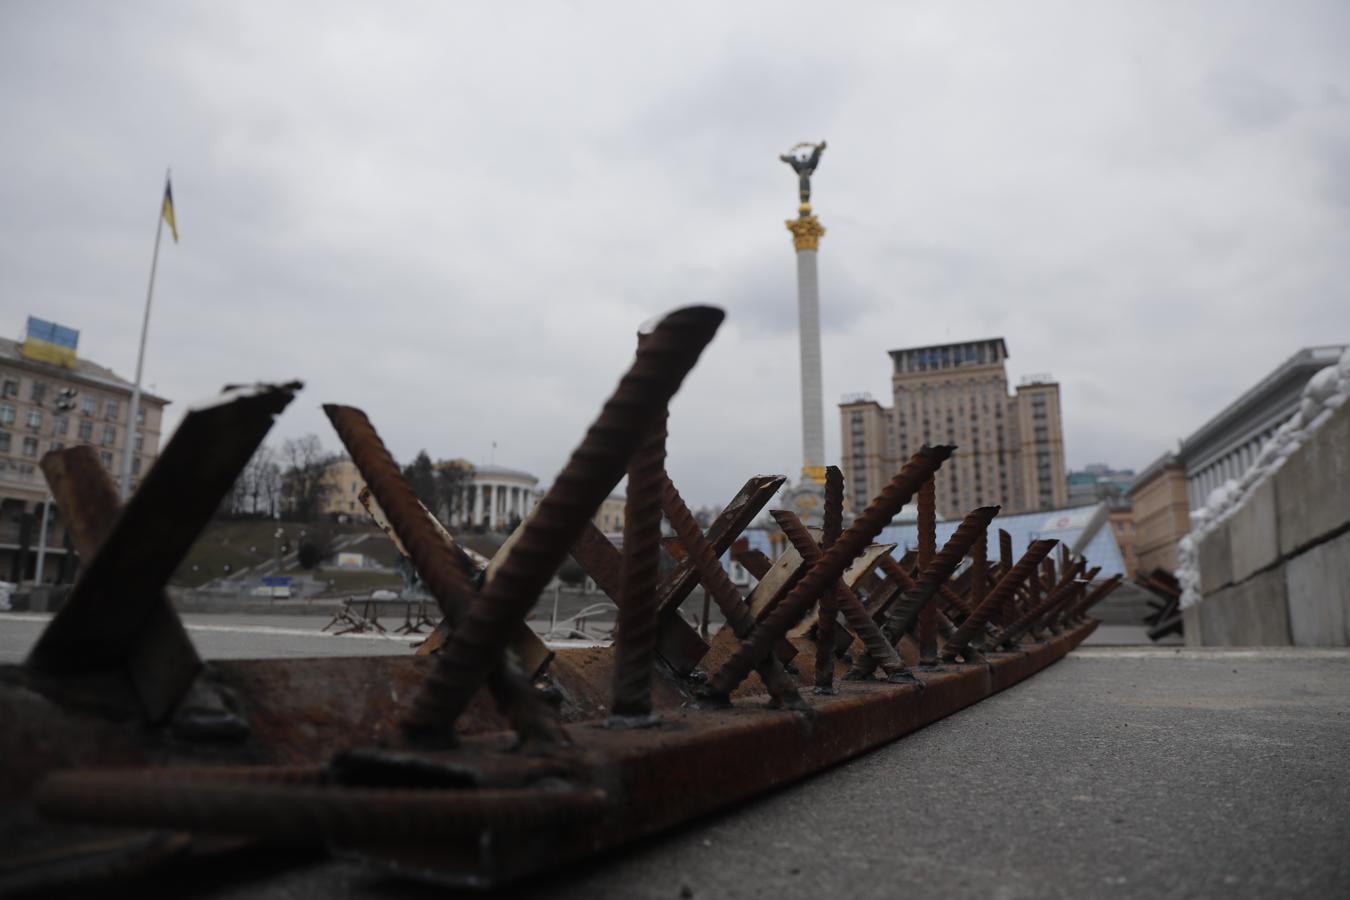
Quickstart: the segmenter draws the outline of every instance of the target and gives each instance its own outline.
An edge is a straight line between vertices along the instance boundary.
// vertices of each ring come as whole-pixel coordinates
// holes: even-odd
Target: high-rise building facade
[[[143,392],[136,423],[129,422],[132,385],[104,367],[70,353],[52,360],[28,346],[29,342],[0,338],[0,580],[24,581],[35,577],[35,548],[42,542],[39,534],[43,503],[49,492],[38,463],[47,452],[81,444],[92,445],[111,479],[117,479],[123,454],[131,453],[132,486],[136,485],[158,455],[163,410],[168,400]],[[47,552],[52,563],[44,569],[44,581],[56,580],[66,551],[64,531],[54,513],[48,516]]]
[[[938,511],[946,518],[958,518],[979,505],[999,504],[1009,513],[1061,508],[1067,501],[1059,389],[1058,384],[1044,376],[1026,377],[1010,396],[1005,361],[1009,355],[1003,338],[891,350],[893,405],[888,409],[868,397],[848,397],[840,404],[843,458],[849,504],[858,511],[923,444],[949,443],[959,448],[937,475]]]

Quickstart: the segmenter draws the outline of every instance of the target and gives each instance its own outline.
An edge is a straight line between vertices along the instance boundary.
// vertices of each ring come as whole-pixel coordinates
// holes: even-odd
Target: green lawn
[[[375,526],[367,524],[323,524],[318,526],[263,520],[215,520],[204,530],[171,580],[171,584],[193,587],[276,558],[278,547],[277,530],[281,529],[292,554],[298,545],[301,532],[319,528],[327,529],[336,536],[353,533],[368,533],[378,535],[378,539],[369,539],[356,548],[358,552],[366,552],[388,544],[388,540]]]

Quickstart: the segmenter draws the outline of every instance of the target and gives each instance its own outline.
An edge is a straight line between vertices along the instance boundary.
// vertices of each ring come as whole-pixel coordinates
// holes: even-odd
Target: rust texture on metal
[[[821,600],[823,604],[826,595],[832,594],[850,627],[856,632],[870,656],[876,658],[887,675],[896,675],[905,671],[905,667],[897,652],[883,634],[852,589],[841,580],[836,582],[833,588],[822,593]],[[810,566],[818,563],[823,554],[795,514],[787,510],[773,510],[772,516],[798,552]],[[829,656],[833,670],[833,653]]]
[[[1047,594],[1044,598],[996,636],[994,640],[995,645],[1011,648],[1016,646],[1019,638],[1031,629],[1040,618],[1055,605],[1066,597],[1075,588],[1072,579],[1059,584]]]
[[[813,567],[809,569],[784,600],[766,617],[713,677],[709,685],[713,695],[727,695],[747,676],[750,670],[809,608],[821,592],[837,580],[852,559],[877,537],[885,526],[911,498],[920,485],[935,472],[952,454],[954,446],[922,447]]]
[[[836,594],[846,589],[840,585],[835,591],[825,590],[819,599],[814,675],[814,685],[817,690],[829,692],[833,690],[835,655]],[[842,471],[836,466],[828,466],[826,469],[822,535],[820,549],[828,549],[842,532],[842,521],[844,494],[844,481]]]
[[[1066,617],[1068,620],[1076,622],[1081,620],[1092,607],[1102,600],[1118,587],[1124,580],[1124,574],[1118,574],[1099,585],[1090,592],[1076,605]]]
[[[789,543],[774,560],[737,539],[785,482],[781,476],[752,477],[704,532],[664,470],[667,404],[721,323],[721,311],[697,306],[672,313],[640,340],[635,360],[547,495],[490,561],[469,554],[420,502],[363,412],[343,405],[323,407],[368,485],[367,510],[421,575],[444,618],[417,656],[216,661],[204,668],[162,591],[166,580],[299,384],[247,389],[189,413],[156,466],[123,510],[99,462],[86,447],[47,456],[42,466],[87,566],[66,608],[50,623],[25,666],[0,667],[0,750],[0,834],[35,826],[53,844],[23,882],[58,891],[88,881],[93,859],[102,873],[143,873],[176,858],[255,844],[316,848],[433,884],[489,889],[630,842],[812,774],[904,735],[1017,683],[1064,656],[1097,627],[1086,613],[1122,581],[1119,575],[1086,590],[1100,570],[1064,552],[1055,568],[1049,540],[1036,541],[1014,563],[1010,537],[1000,531],[1000,565],[992,571],[985,556],[994,506],[969,512],[940,551],[936,545],[934,477],[955,447],[923,447],[845,529],[842,474],[826,467],[823,529],[808,529],[790,511],[772,511]],[[568,552],[620,608],[614,644],[549,650],[524,619]],[[204,742],[183,728],[183,710],[195,703],[214,703],[238,724],[229,741]],[[875,538],[917,493],[920,497],[918,561]],[[622,551],[595,528],[591,516],[625,474],[629,487]],[[679,606],[699,585],[727,622],[709,642],[692,630]],[[745,596],[722,566],[727,550],[759,583]],[[660,576],[663,513],[676,535],[665,542],[676,565]],[[783,664],[803,652],[814,660],[811,673]],[[0,893],[14,883],[0,862]],[[983,655],[992,639],[1010,651]],[[89,841],[103,827],[111,842]],[[972,567],[953,577],[967,553]]]
[[[161,590],[148,611],[143,627],[127,649],[119,663],[130,681],[145,718],[152,723],[163,721],[185,696],[202,668],[202,662],[169,599]],[[93,559],[115,523],[121,508],[116,488],[92,446],[83,445],[46,454],[40,464],[56,502],[70,530],[76,552],[85,560]]]
[[[409,734],[421,738],[442,738],[453,733],[454,724],[483,680],[502,660],[504,647],[513,627],[525,616],[595,511],[623,476],[631,457],[721,324],[723,311],[708,307],[690,307],[668,314],[643,341],[634,362],[562,472],[527,521],[521,536],[436,659],[437,665],[414,702],[406,721]]]
[[[323,408],[339,437],[444,616],[454,630],[461,627],[477,594],[461,563],[429,519],[426,511],[363,411],[354,408],[329,403]],[[532,687],[513,654],[494,669],[488,681],[489,690],[523,739],[555,743],[567,740],[555,712]],[[512,632],[519,634],[519,624]]]
[[[972,642],[983,634],[984,626],[996,610],[1002,608],[1006,599],[1010,597],[1058,542],[1054,540],[1039,540],[1033,542],[1023,556],[999,581],[992,592],[987,595],[967,620],[956,631],[944,646],[944,659],[955,661],[957,654],[965,654]]]
[[[54,672],[88,670],[121,663],[143,634],[147,619],[162,602],[162,590],[271,427],[274,420],[292,400],[299,383],[261,386],[225,393],[220,399],[189,411],[83,571],[66,604],[57,613],[32,650],[28,663],[35,670]]]
[[[743,599],[723,569],[712,546],[699,528],[696,521],[673,483],[666,477],[663,492],[663,506],[672,527],[689,552],[689,557],[706,591],[717,605],[737,639],[746,639],[754,628],[755,620],[750,607]],[[802,707],[802,701],[791,679],[777,658],[771,655],[757,664],[756,669],[766,688],[778,702],[791,707]]]
[[[931,566],[936,552],[936,490],[935,479],[931,478],[920,488],[917,499],[918,570],[923,573]],[[931,595],[920,605],[917,623],[917,641],[919,649],[919,666],[930,668],[937,664],[937,598]]]
[[[628,481],[623,532],[622,569],[623,586],[617,617],[614,650],[615,664],[613,714],[620,717],[648,717],[652,710],[651,690],[652,670],[656,658],[659,600],[657,596],[661,551],[662,492],[665,484],[666,414],[662,411],[628,464]]]

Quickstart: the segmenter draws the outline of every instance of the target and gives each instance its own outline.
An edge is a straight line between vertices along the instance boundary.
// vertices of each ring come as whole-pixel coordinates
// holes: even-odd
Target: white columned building
[[[469,484],[465,488],[465,500],[456,525],[460,527],[482,527],[493,530],[507,529],[515,522],[525,519],[537,500],[538,479],[530,473],[495,465],[481,465],[474,468]]]

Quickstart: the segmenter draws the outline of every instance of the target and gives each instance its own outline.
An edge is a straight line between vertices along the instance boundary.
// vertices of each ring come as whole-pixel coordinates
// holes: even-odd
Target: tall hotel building
[[[1006,514],[1064,507],[1067,502],[1059,387],[1046,376],[1027,376],[1010,396],[1005,361],[1009,355],[1003,338],[891,350],[893,406],[887,409],[868,396],[850,396],[841,403],[842,451],[848,503],[859,512],[922,444],[954,443],[958,449],[936,476],[938,512],[945,518],[958,518],[979,505],[1000,504]]]

